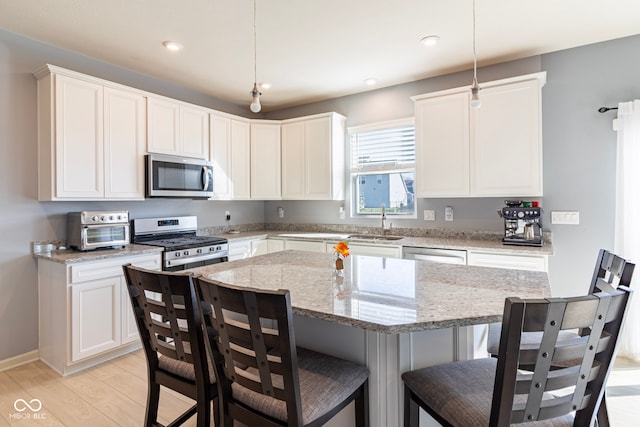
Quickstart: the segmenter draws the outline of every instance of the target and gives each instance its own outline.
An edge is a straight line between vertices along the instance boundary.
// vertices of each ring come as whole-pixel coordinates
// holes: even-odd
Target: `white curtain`
[[[640,99],[629,102],[620,103],[618,107],[618,117],[614,122],[614,128],[617,132],[616,218],[615,225],[615,253],[636,263],[632,285],[634,292],[621,338],[619,350],[619,356],[640,360]]]

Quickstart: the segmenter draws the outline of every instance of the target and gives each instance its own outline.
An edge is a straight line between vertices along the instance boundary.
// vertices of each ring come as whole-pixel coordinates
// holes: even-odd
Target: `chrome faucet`
[[[386,205],[382,204],[381,209],[381,234],[384,235],[390,230],[386,230],[385,225],[386,216],[385,213],[385,206]]]

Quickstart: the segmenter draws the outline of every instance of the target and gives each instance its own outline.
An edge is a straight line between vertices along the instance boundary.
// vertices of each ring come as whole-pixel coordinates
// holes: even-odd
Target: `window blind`
[[[415,166],[415,130],[413,125],[403,126],[355,133],[351,135],[351,171],[382,170],[390,170],[411,167]]]

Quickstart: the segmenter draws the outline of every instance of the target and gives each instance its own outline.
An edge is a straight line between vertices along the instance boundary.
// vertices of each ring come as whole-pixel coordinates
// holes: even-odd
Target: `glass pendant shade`
[[[256,82],[255,84],[254,82],[254,86],[252,91],[250,92],[252,96],[252,101],[250,105],[250,109],[253,113],[257,113],[261,111],[260,97],[261,93],[258,91]]]

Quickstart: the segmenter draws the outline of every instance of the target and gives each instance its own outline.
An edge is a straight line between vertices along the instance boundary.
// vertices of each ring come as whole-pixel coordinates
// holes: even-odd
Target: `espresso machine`
[[[502,239],[503,244],[533,246],[543,246],[542,209],[537,201],[531,202],[527,202],[508,200],[504,202],[507,206],[497,211],[504,221],[504,236]]]

